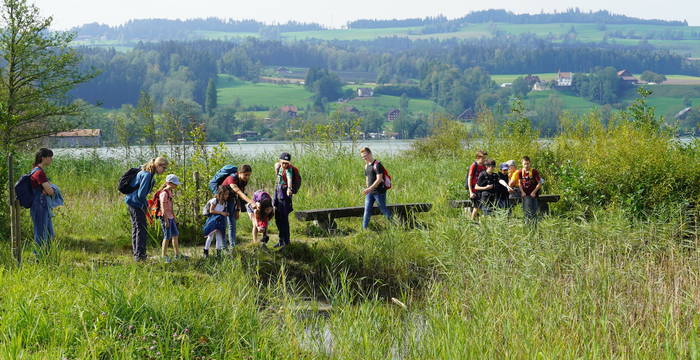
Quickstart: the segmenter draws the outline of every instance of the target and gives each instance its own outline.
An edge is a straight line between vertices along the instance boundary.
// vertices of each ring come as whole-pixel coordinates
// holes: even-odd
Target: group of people
[[[204,242],[203,255],[207,257],[214,242],[217,255],[236,245],[236,224],[241,212],[247,213],[252,225],[252,240],[265,246],[269,239],[268,232],[269,222],[274,219],[279,235],[279,242],[273,247],[282,248],[291,243],[289,216],[293,211],[293,197],[298,188],[297,182],[298,170],[291,164],[291,154],[283,152],[274,166],[275,188],[272,196],[263,189],[255,190],[252,196],[248,196],[246,189],[252,174],[252,166],[242,165],[222,180],[216,187],[214,195],[204,206],[202,213],[208,217],[203,227]],[[500,209],[510,212],[515,202],[519,200],[523,203],[525,218],[529,220],[536,219],[538,208],[538,196],[544,182],[538,171],[532,168],[530,159],[526,155],[522,159],[522,168],[518,169],[513,159],[496,166],[495,160],[487,158],[487,152],[479,151],[467,172],[465,187],[468,191],[473,207],[470,217],[475,220],[480,210],[486,216]],[[157,156],[138,169],[128,181],[129,190],[126,194],[125,199],[132,226],[131,236],[133,256],[136,261],[146,260],[148,197],[155,185],[155,176],[165,173],[169,164],[166,158]],[[47,247],[54,234],[51,209],[58,188],[50,183],[44,169],[52,163],[53,153],[50,149],[42,148],[35,155],[34,167],[30,176],[34,199],[30,212],[34,227],[34,242],[41,247]],[[387,205],[386,191],[391,189],[391,178],[381,162],[375,159],[369,147],[362,147],[359,154],[364,161],[365,186],[361,193],[365,196],[362,229],[368,228],[374,203],[388,220],[392,220],[392,214]],[[182,184],[176,174],[169,174],[157,192],[160,221],[164,236],[161,246],[161,255],[168,262],[167,250],[172,243],[175,259],[184,257],[179,250],[179,233],[173,206],[174,191]]]
[[[536,220],[539,207],[538,197],[544,181],[537,170],[531,167],[531,159],[527,156],[523,156],[521,160],[522,168],[518,169],[515,160],[509,160],[497,166],[495,160],[485,157],[489,155],[484,151],[477,151],[474,162],[469,166],[466,177],[465,187],[468,191],[472,204],[471,219],[475,220],[480,211],[485,215],[491,214],[498,210],[510,212],[516,201],[521,200],[523,208],[526,221]]]

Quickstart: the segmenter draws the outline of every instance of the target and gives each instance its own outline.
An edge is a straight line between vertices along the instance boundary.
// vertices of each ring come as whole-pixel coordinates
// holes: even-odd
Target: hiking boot
[[[287,245],[284,243],[278,242],[277,244],[273,246],[273,248],[278,249],[282,249]]]
[[[170,257],[169,256],[165,256],[163,259],[164,262],[168,264],[170,264],[172,261]]]
[[[203,253],[205,258],[208,258],[209,256],[209,250],[207,249],[203,249]]]
[[[270,236],[266,235],[262,237],[261,240],[262,243],[265,244],[269,241],[269,237]]]

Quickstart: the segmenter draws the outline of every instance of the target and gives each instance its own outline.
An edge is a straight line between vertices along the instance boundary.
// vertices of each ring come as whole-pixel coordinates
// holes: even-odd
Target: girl
[[[172,260],[167,256],[167,251],[170,241],[172,241],[176,259],[180,258],[179,247],[179,234],[173,210],[173,192],[180,184],[179,178],[175,174],[171,174],[166,177],[165,183],[159,191],[159,198],[161,211],[162,215],[161,220],[164,237],[162,244],[162,248],[161,255],[167,264]]]
[[[152,190],[155,183],[154,175],[163,173],[167,168],[168,164],[168,160],[162,157],[150,159],[150,161],[142,166],[142,170],[132,179],[129,185],[133,187],[137,187],[137,190],[125,196],[125,201],[127,205],[131,220],[132,228],[132,250],[135,261],[145,261],[147,258],[146,252],[147,228],[146,214],[147,202],[147,196]]]
[[[261,240],[263,248],[269,239],[267,234],[268,224],[270,220],[274,217],[274,209],[272,205],[272,200],[269,194],[263,190],[258,190],[253,195],[253,199],[254,203],[250,203],[246,206],[248,214],[252,224],[252,237],[254,242],[257,242],[258,233],[264,234]]]
[[[36,245],[40,251],[47,251],[50,245],[50,241],[54,236],[54,230],[48,204],[47,196],[54,196],[54,191],[44,170],[48,166],[52,163],[53,152],[49,149],[45,148],[41,148],[35,155],[34,167],[30,177],[34,196],[30,212],[31,217],[34,227],[34,240]]]
[[[293,210],[292,195],[293,167],[291,163],[291,155],[284,151],[280,156],[279,161],[275,164],[276,184],[274,195],[275,220],[279,233],[279,242],[273,247],[278,248],[282,248],[290,243],[290,234],[289,215]]]
[[[224,236],[226,229],[226,220],[229,215],[227,209],[230,193],[229,186],[220,185],[218,189],[216,196],[207,203],[208,211],[208,218],[205,223],[203,230],[204,234],[207,238],[203,251],[205,257],[209,257],[209,249],[212,241],[216,238],[216,244],[217,256],[220,256],[223,248]]]

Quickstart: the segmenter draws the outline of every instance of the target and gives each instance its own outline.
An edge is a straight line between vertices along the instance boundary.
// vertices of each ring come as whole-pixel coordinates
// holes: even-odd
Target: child
[[[511,202],[509,198],[511,193],[514,193],[514,189],[508,185],[509,180],[509,176],[508,174],[510,167],[508,163],[502,163],[500,166],[501,171],[498,173],[499,179],[497,186],[498,193],[499,197],[498,202],[498,207],[502,209],[508,209],[510,214],[511,206]]]
[[[235,245],[236,233],[236,223],[240,215],[240,211],[246,207],[246,205],[253,202],[245,193],[245,189],[250,179],[252,172],[252,167],[246,164],[241,166],[238,172],[229,176],[223,181],[222,185],[229,187],[231,194],[230,201],[228,201],[228,208],[225,210],[230,214],[227,218],[228,224],[228,242],[232,250]],[[224,248],[229,247],[225,245]]]
[[[475,160],[470,166],[467,173],[465,185],[466,188],[469,192],[470,199],[472,200],[473,209],[470,215],[472,220],[474,220],[478,212],[480,199],[475,188],[478,178],[481,173],[485,171],[484,160],[488,152],[482,151],[478,151],[475,156]]]
[[[540,176],[538,171],[531,168],[531,162],[529,156],[523,156],[522,161],[522,169],[516,172],[513,178],[518,182],[520,190],[520,195],[522,199],[524,213],[526,222],[537,220],[537,214],[539,206],[538,199],[539,192],[543,184],[543,180]]]
[[[216,196],[207,203],[206,208],[208,214],[208,218],[205,223],[203,230],[204,234],[207,238],[203,251],[205,257],[209,257],[209,249],[212,241],[216,238],[216,243],[217,257],[220,256],[223,249],[224,237],[226,230],[226,219],[230,214],[226,211],[228,204],[230,192],[228,186],[221,185],[218,189]]]
[[[293,210],[292,196],[293,196],[292,188],[293,178],[293,167],[291,163],[291,154],[284,152],[279,156],[279,161],[275,164],[276,184],[274,195],[275,221],[279,232],[279,242],[273,248],[283,248],[290,243],[290,234],[289,215]]]
[[[178,237],[179,239],[179,234],[173,210],[173,192],[180,184],[179,178],[174,174],[170,174],[166,176],[165,183],[159,192],[159,198],[162,215],[161,222],[164,235],[161,254],[166,263],[170,263],[171,259],[167,255],[167,250],[171,239],[175,254],[175,259],[179,259],[180,257]]]
[[[264,248],[269,238],[267,232],[269,220],[271,220],[274,216],[274,209],[272,205],[272,199],[269,194],[263,190],[258,190],[253,195],[253,203],[246,206],[248,214],[252,224],[252,234],[253,242],[257,242],[258,238],[258,232],[263,234],[261,241]]]
[[[484,162],[486,170],[479,175],[475,186],[475,190],[478,191],[480,207],[484,214],[485,215],[489,215],[495,210],[499,195],[498,193],[497,186],[500,180],[498,175],[495,170],[496,165],[494,160],[488,160]]]

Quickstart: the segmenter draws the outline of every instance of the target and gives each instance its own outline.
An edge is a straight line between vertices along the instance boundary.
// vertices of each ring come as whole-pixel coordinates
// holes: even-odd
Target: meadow
[[[20,268],[12,264],[6,241],[0,254],[0,358],[126,359],[130,358],[237,359],[348,359],[581,358],[697,358],[700,287],[697,209],[687,207],[700,201],[696,180],[700,173],[700,143],[680,144],[656,126],[645,105],[603,126],[593,113],[574,124],[562,119],[563,134],[544,144],[516,118],[502,128],[482,125],[478,133],[467,131],[462,124],[446,122],[433,137],[416,144],[413,150],[390,158],[376,153],[392,174],[395,184],[389,195],[390,202],[433,202],[433,211],[418,216],[418,228],[405,228],[376,216],[370,231],[360,231],[359,219],[341,219],[338,234],[326,235],[313,225],[292,220],[292,245],[280,251],[265,250],[250,242],[250,222],[243,216],[239,224],[239,246],[221,259],[200,256],[202,238],[194,225],[183,238],[184,250],[191,258],[166,264],[156,257],[141,265],[130,260],[129,220],[115,182],[127,164],[95,157],[57,158],[47,171],[53,182],[61,186],[67,202],[55,218],[57,234],[51,254],[38,260],[31,253],[28,218],[24,216],[25,260]],[[511,218],[505,214],[482,218],[478,224],[466,220],[461,211],[447,207],[447,199],[464,197],[464,173],[476,148],[486,148],[499,162],[529,153],[547,180],[544,192],[562,194],[562,199],[536,227],[525,225],[518,209]],[[362,205],[362,162],[357,154],[341,151],[331,143],[310,143],[304,156],[292,158],[304,176],[302,190],[295,198],[295,209]],[[254,169],[249,191],[273,186],[272,167],[276,153],[248,158],[227,152],[211,156],[206,164],[210,173],[223,163],[250,163]],[[179,221],[202,223],[183,202],[176,201]],[[191,180],[191,169],[175,161],[168,170]],[[192,183],[186,180],[176,197],[193,196]],[[148,251],[157,255],[158,233],[154,227]]]

